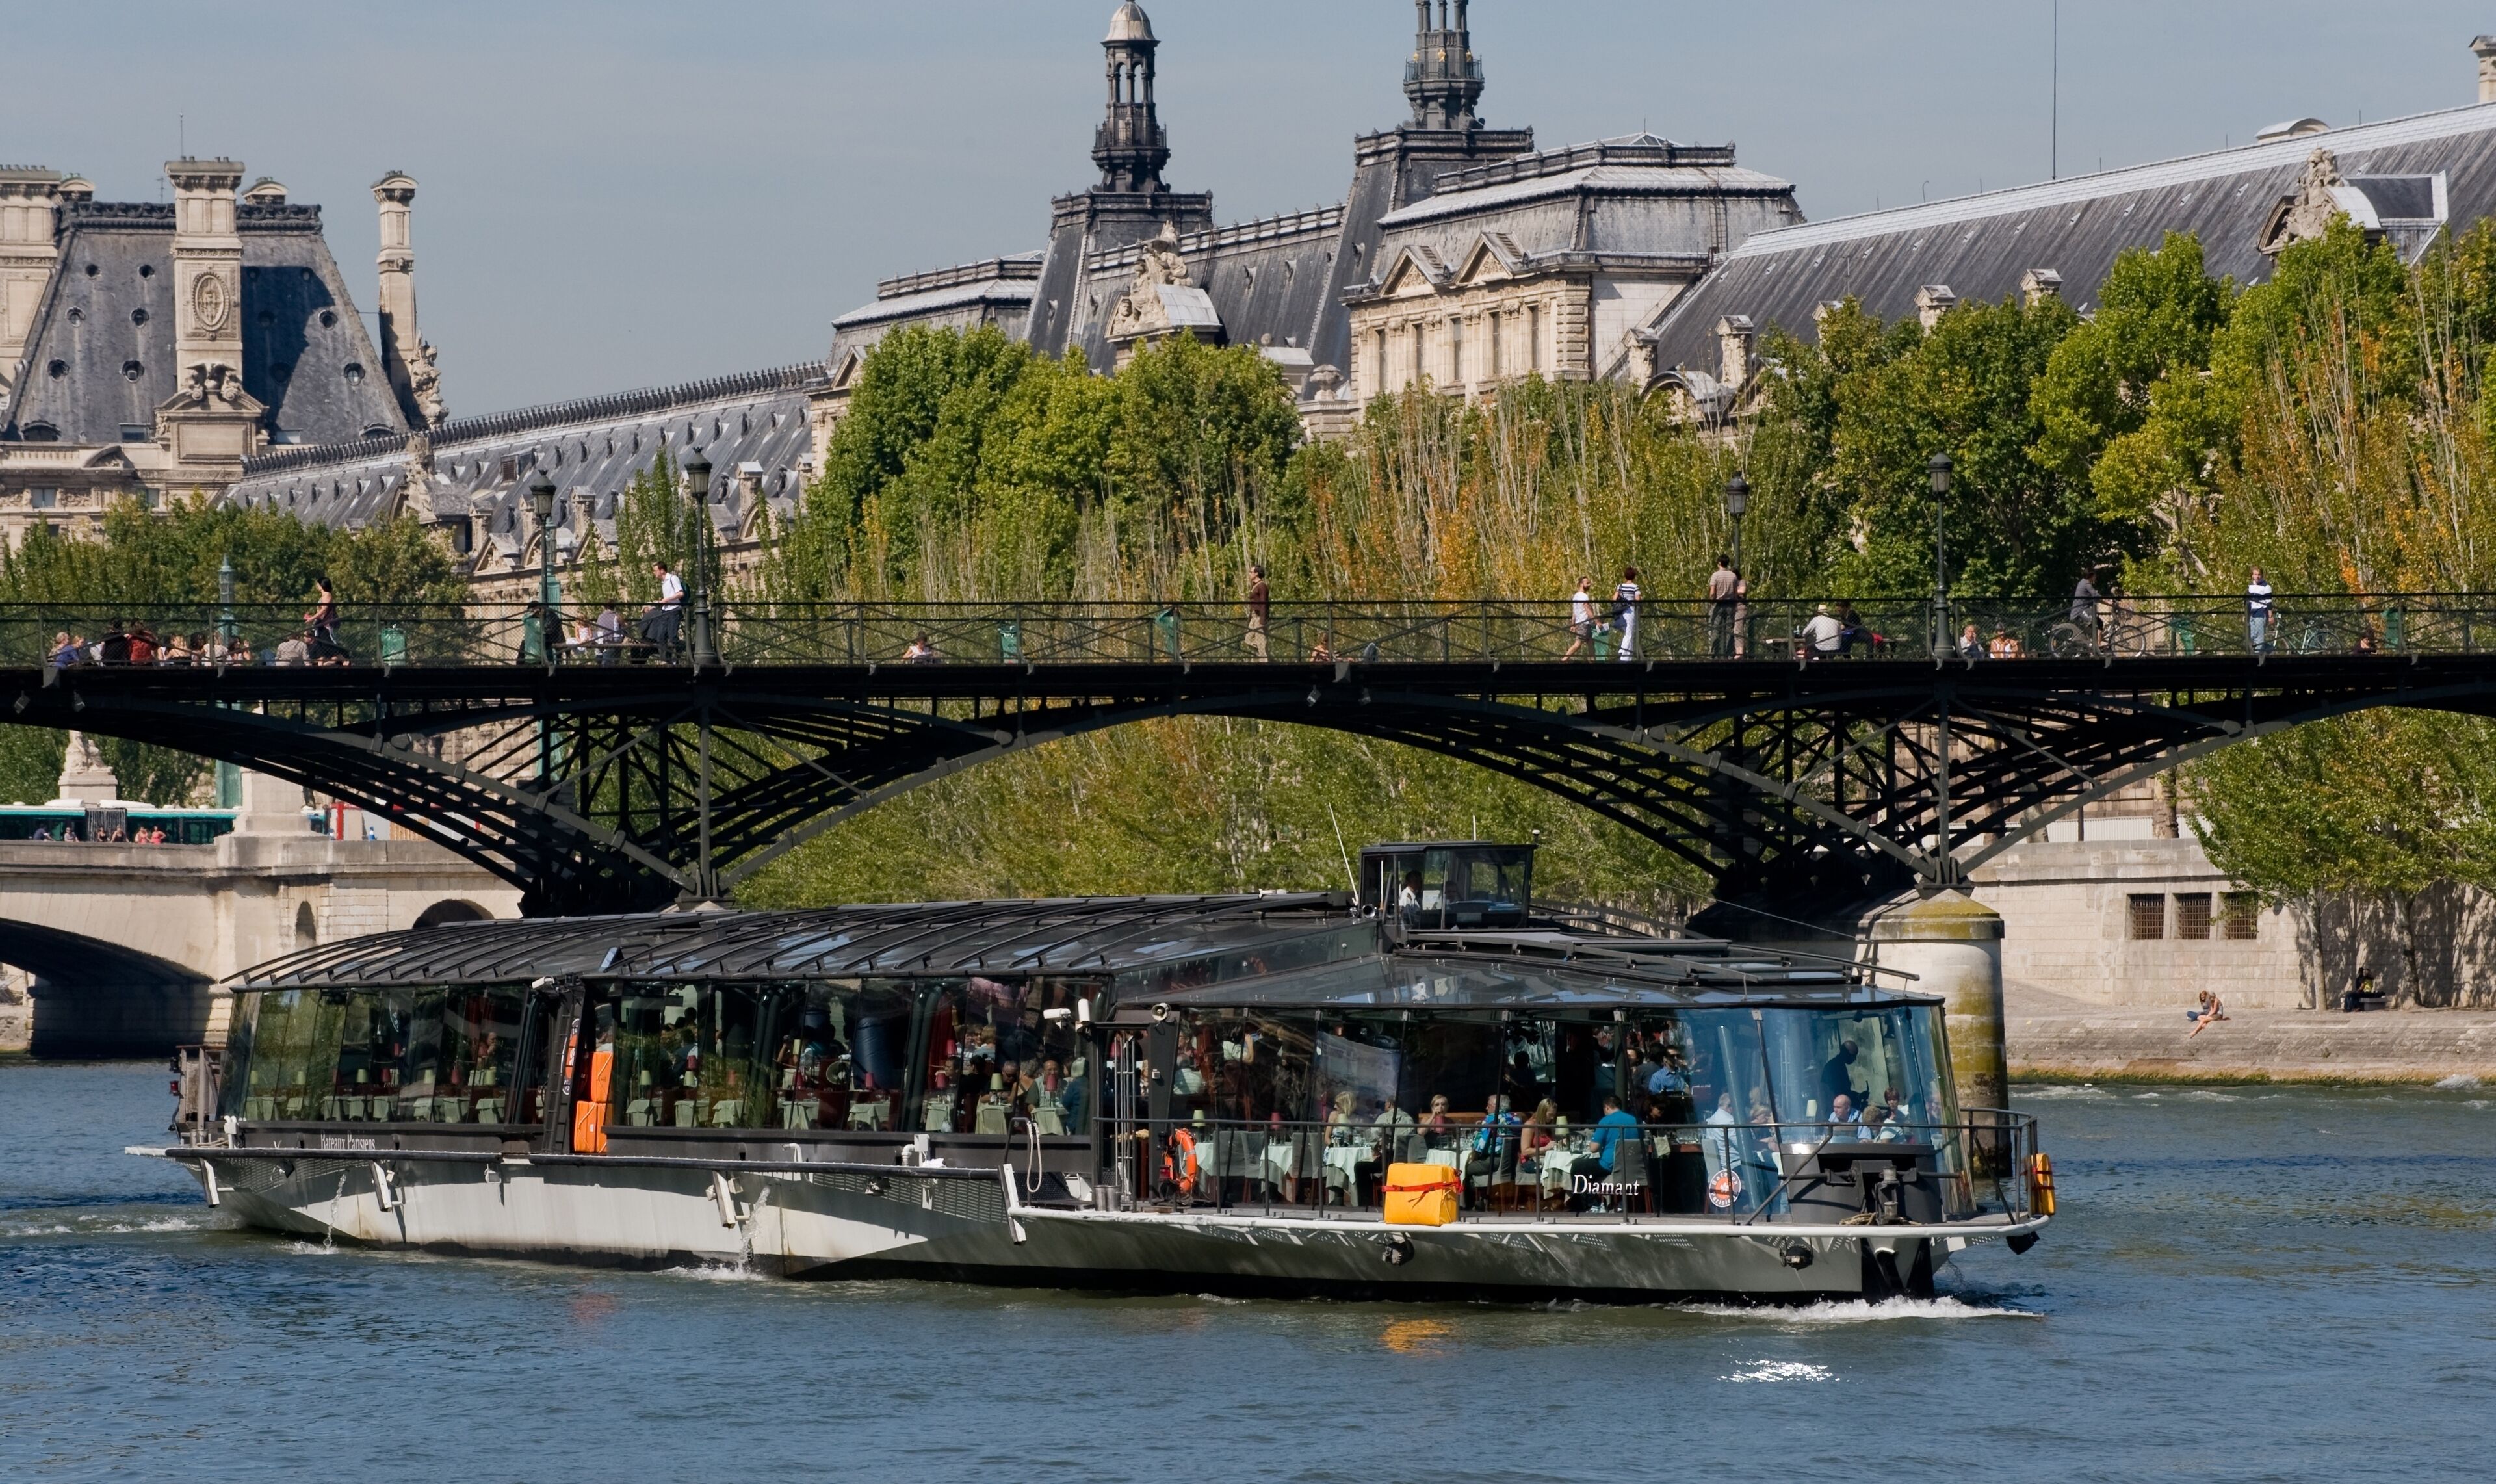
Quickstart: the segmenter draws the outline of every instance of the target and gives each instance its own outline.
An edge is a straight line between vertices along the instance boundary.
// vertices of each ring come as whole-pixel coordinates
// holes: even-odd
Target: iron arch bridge
[[[13,722],[157,743],[295,781],[383,814],[515,881],[534,915],[618,912],[722,899],[774,857],[825,828],[930,781],[1048,742],[1155,717],[1227,717],[1325,727],[1412,746],[1495,770],[1591,809],[1704,868],[1727,899],[1844,901],[1915,883],[1949,883],[2058,817],[2210,751],[2309,721],[2385,705],[2496,715],[2496,603],[2449,595],[2335,596],[2249,612],[2240,597],[2112,603],[1657,603],[1583,618],[1560,603],[1277,604],[1259,622],[1234,605],[706,603],[654,626],[546,623],[523,610],[401,609],[356,614],[304,644],[297,615],[270,609],[0,612],[0,685]]]

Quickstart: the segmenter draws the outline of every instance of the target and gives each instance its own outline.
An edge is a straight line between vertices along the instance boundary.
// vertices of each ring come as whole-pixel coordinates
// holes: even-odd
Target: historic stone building
[[[1417,39],[1403,77],[1411,116],[1397,126],[1355,139],[1352,180],[1338,202],[1251,222],[1217,225],[1211,194],[1173,191],[1165,176],[1172,152],[1155,101],[1157,39],[1140,5],[1126,0],[1104,40],[1108,103],[1094,144],[1099,182],[1051,202],[1049,238],[1041,250],[886,281],[876,302],[837,319],[822,400],[836,414],[865,351],[901,325],[995,325],[1052,356],[1076,348],[1096,369],[1109,370],[1138,344],[1183,331],[1214,343],[1256,346],[1285,372],[1318,432],[1342,427],[1369,398],[1425,376],[1436,386],[1475,387],[1532,370],[1571,380],[1621,373],[1641,351],[1632,334],[1752,232],[1800,220],[1790,184],[1736,168],[1731,146],[1692,147],[1643,136],[1537,155],[1531,129],[1492,129],[1479,115],[1485,72],[1472,49],[1467,0],[1417,0]]]
[[[417,326],[409,224],[416,181],[393,171],[375,184],[382,242],[376,345],[325,241],[319,206],[288,202],[286,187],[265,177],[243,191],[244,166],[233,160],[185,158],[167,163],[170,203],[96,201],[92,183],[44,169],[0,170],[0,534],[15,541],[32,525],[78,527],[96,521],[112,499],[220,494],[265,448],[402,437],[442,417],[438,373]]]
[[[2245,148],[1822,224],[1805,224],[1792,185],[1738,166],[1731,147],[1677,143],[1644,134],[1539,152],[1531,130],[1488,127],[1464,0],[1417,0],[1417,43],[1404,70],[1405,121],[1353,140],[1353,176],[1338,202],[1249,222],[1220,224],[1210,195],[1170,186],[1171,144],[1158,113],[1157,39],[1141,6],[1126,0],[1104,40],[1106,110],[1094,138],[1095,183],[1048,202],[1048,235],[1029,250],[887,280],[873,303],[836,319],[827,361],[444,422],[406,276],[405,176],[376,186],[384,218],[382,345],[367,345],[352,313],[306,329],[358,337],[291,358],[377,368],[351,408],[338,385],[319,403],[276,383],[245,315],[240,393],[267,405],[229,497],[348,525],[402,512],[435,524],[494,596],[532,592],[544,541],[560,570],[611,545],[620,492],[664,453],[679,467],[697,449],[714,471],[703,497],[733,572],[751,562],[762,523],[794,510],[867,351],[899,325],[996,326],[1053,356],[1073,348],[1105,372],[1141,346],[1177,334],[1260,349],[1296,389],[1305,422],[1321,436],[1347,428],[1371,397],[1420,382],[1475,396],[1517,376],[1622,380],[1718,419],[1738,412],[1763,373],[1758,338],[1773,325],[1809,336],[1821,306],[1854,294],[1877,313],[1937,319],[1961,299],[2060,294],[2086,309],[2116,252],[2177,230],[2200,232],[2215,270],[2263,277],[2271,253],[2343,211],[2413,255],[2496,207],[2496,103],[2338,132],[2302,119]],[[26,363],[67,303],[20,310],[19,282],[56,283],[46,250],[85,262],[69,226],[32,231],[15,210],[29,202],[72,225],[90,222],[83,183],[41,171],[0,176],[0,328],[25,325]],[[101,417],[55,444],[0,443],[0,522],[25,519],[26,457],[172,459],[173,443],[117,446]],[[284,223],[247,196],[234,216],[246,274]],[[542,468],[560,491],[553,522],[538,532],[523,486]],[[115,222],[157,211],[159,242],[173,235],[173,208],[112,207]],[[317,215],[290,240],[318,247]],[[2480,64],[2496,77],[2496,42],[2480,42]],[[345,304],[330,267],[324,292]]]
[[[1771,227],[1730,246],[1718,266],[1643,332],[1650,383],[1715,414],[1733,410],[1761,372],[1754,337],[1774,325],[1809,340],[1824,307],[1852,298],[1885,320],[1916,315],[1930,325],[1960,303],[2057,294],[2087,314],[2117,255],[2130,248],[2157,248],[2170,232],[2197,234],[2210,271],[2248,285],[2269,277],[2277,252],[2344,215],[2413,263],[2445,233],[2465,232],[2496,210],[2496,101],[2338,130],[2310,117],[2275,126],[2247,145],[2067,179],[1817,223]],[[2496,41],[2480,38],[2481,99],[2495,96]]]

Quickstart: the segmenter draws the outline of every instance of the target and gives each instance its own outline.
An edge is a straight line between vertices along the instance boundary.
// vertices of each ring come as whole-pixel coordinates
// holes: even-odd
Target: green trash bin
[[[1178,616],[1173,608],[1164,608],[1152,621],[1156,649],[1174,662],[1182,660]]]
[[[1021,663],[1023,657],[1022,637],[1018,623],[1009,622],[999,626],[998,635],[1001,657],[1006,664]]]
[[[379,634],[379,662],[386,666],[402,665],[407,662],[408,652],[407,636],[403,628],[393,624],[384,628]]]

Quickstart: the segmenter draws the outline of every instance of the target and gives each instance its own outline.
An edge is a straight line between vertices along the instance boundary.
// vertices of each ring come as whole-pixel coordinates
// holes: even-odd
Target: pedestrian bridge
[[[764,862],[834,822],[939,777],[1047,742],[1152,717],[1219,716],[1320,727],[1404,743],[1501,771],[1592,809],[1704,867],[1727,897],[1842,903],[1915,883],[1949,884],[2053,820],[2196,756],[2301,723],[2379,705],[2496,714],[2496,601],[2456,594],[2281,595],[2257,611],[2239,595],[2076,603],[1986,599],[1640,603],[1633,609],[1530,602],[1277,603],[1260,616],[1236,605],[1087,603],[874,604],[713,601],[697,586],[683,611],[649,629],[481,605],[351,610],[307,666],[265,663],[301,624],[300,608],[0,609],[0,689],[16,723],[159,741],[384,811],[513,884],[529,915],[623,911],[723,899]],[[141,627],[189,637],[172,664],[104,663],[54,653],[53,636]]]
[[[151,846],[0,841],[0,960],[32,976],[34,1051],[39,1057],[159,1055],[174,1045],[223,1037],[225,1002],[210,992],[217,982],[245,968],[305,945],[344,937],[462,918],[516,915],[517,894],[511,886],[425,839],[333,841],[305,829],[297,788],[256,779],[261,795],[292,794],[298,807],[257,817],[261,828],[228,834],[205,846]]]

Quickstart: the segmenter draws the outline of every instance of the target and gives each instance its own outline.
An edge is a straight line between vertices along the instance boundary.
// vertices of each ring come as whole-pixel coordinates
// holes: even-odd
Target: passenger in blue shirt
[[[1617,1151],[1624,1140],[1633,1140],[1639,1136],[1639,1125],[1638,1120],[1622,1110],[1621,1102],[1616,1097],[1607,1096],[1603,1100],[1605,1112],[1594,1127],[1590,1141],[1604,1172],[1609,1174],[1614,1168]]]

